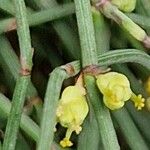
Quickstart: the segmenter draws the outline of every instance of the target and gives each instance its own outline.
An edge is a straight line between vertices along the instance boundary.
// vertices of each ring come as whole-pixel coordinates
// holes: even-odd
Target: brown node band
[[[20,74],[23,76],[29,76],[31,74],[31,70],[27,69],[21,68]]]
[[[93,2],[94,7],[98,9],[103,7],[109,0],[98,0],[97,2]]]
[[[83,68],[83,73],[86,74],[96,76],[97,75],[106,73],[110,71],[110,68],[106,69],[103,69],[96,65],[88,65],[90,66],[85,66],[87,67]]]
[[[75,72],[74,67],[70,64],[69,63],[60,67],[66,71],[68,75],[73,75]]]

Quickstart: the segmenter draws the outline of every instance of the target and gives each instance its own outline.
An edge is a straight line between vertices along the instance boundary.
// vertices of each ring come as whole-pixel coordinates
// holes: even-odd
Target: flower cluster
[[[80,76],[76,85],[66,87],[62,93],[56,112],[57,122],[61,124],[61,126],[67,128],[66,134],[64,139],[60,141],[60,145],[63,147],[69,147],[73,145],[73,144],[70,140],[71,135],[74,131],[77,135],[81,132],[82,128],[81,126],[88,113],[89,109],[88,105],[86,101],[86,96],[85,98],[86,92],[84,88],[83,89],[82,77]],[[139,110],[140,110],[144,107],[144,103],[145,99],[139,94],[140,95],[135,95],[132,91],[130,87],[130,83],[127,77],[124,75],[120,73],[114,72],[106,72],[108,73],[98,75],[97,78],[96,82],[98,87],[100,91],[103,95],[103,99],[104,103],[109,109],[114,110],[119,109],[123,107],[126,101],[130,100],[134,102],[134,106]]]

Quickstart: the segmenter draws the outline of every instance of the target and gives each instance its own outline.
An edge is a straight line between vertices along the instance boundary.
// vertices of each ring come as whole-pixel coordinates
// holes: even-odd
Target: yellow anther
[[[67,147],[71,147],[73,144],[69,139],[65,138],[64,139],[60,141],[60,145],[64,148]]]
[[[133,93],[131,97],[131,99],[134,103],[135,108],[137,108],[137,110],[141,110],[145,105],[144,101],[145,103],[145,100],[142,96],[141,94],[137,95],[136,95]]]

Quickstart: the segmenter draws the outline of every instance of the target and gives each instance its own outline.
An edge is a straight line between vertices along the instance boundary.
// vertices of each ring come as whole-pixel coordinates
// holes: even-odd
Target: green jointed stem
[[[79,34],[80,38],[80,42],[82,51],[81,50],[82,58],[82,66],[85,67],[92,64],[96,65],[97,64],[96,47],[95,37],[94,33],[94,29],[93,25],[92,18],[90,3],[89,1],[85,1],[75,0],[76,12],[77,19],[78,25]],[[78,145],[78,150],[90,150],[91,148],[98,149],[99,142],[98,140],[94,140],[96,137],[99,138],[99,133],[94,132],[95,128],[99,129],[98,128],[96,117],[94,111],[94,109],[92,105],[90,105],[90,110],[91,111],[89,115],[86,119],[83,125],[83,130],[79,136]],[[91,121],[90,117],[94,118],[93,119],[93,121]],[[89,132],[89,130],[93,130],[93,132]],[[93,51],[92,55],[91,52],[91,51]],[[89,104],[90,104],[90,100],[89,99]],[[90,141],[92,142],[87,142]],[[91,139],[92,137],[92,141]]]
[[[91,10],[90,1],[84,0],[75,0],[76,13],[78,25],[80,40],[81,45],[82,61],[82,66],[85,67],[92,65],[97,65],[98,63],[97,53],[96,48],[96,43],[95,39],[93,22],[92,17]],[[102,103],[99,103],[99,96],[98,92],[96,88],[95,78],[93,76],[89,76],[86,74],[84,74],[84,78],[85,84],[86,87],[88,92],[87,97],[89,97],[89,99],[94,110],[98,124],[100,136],[101,136],[104,149],[117,150],[119,149],[119,146],[116,135],[111,119],[108,109],[105,107],[104,107]]]
[[[58,19],[69,15],[73,14],[75,10],[74,5],[73,3],[69,3],[69,4],[60,5],[59,7],[59,5],[55,7],[50,9],[44,10],[31,14],[32,15],[28,17],[29,23],[29,25],[33,25],[32,26],[36,25],[50,21]]]
[[[114,131],[113,123],[112,123],[109,111],[102,103],[102,98],[98,93],[95,82],[95,80],[92,76],[88,76],[88,74],[85,78],[86,86],[88,95],[92,102],[91,102],[93,106],[95,112],[99,127],[99,130],[103,145],[104,149],[117,150],[119,150],[120,149],[116,138],[116,133]]]
[[[33,51],[31,48],[31,42],[29,30],[29,26],[27,20],[25,2],[24,4],[24,0],[14,0],[15,7],[16,11],[17,27],[17,31],[19,38],[20,53],[21,61],[21,76],[18,78],[13,96],[11,109],[7,124],[5,134],[4,142],[3,146],[3,150],[14,150],[15,148],[16,141],[17,137],[17,133],[18,133],[21,116],[22,111],[25,99],[28,86],[28,85],[30,81],[30,74],[29,76],[32,66],[32,59]]]
[[[114,116],[117,121],[122,132],[125,137],[125,138],[131,149],[135,150],[137,149],[141,150],[139,149],[147,149],[147,146],[144,141],[143,138],[139,132],[137,128],[125,108],[120,109],[122,110],[116,111],[112,111],[113,116]],[[97,30],[99,30],[98,25],[101,23],[100,21],[98,23],[98,20],[100,20],[100,17],[98,13],[99,12],[94,11],[95,20],[94,24],[97,25],[97,26],[95,26],[95,28],[97,27],[98,28]],[[102,45],[107,46],[109,45],[108,41],[110,41],[104,36],[102,37],[101,38],[102,41],[103,39],[103,43]],[[135,85],[136,88],[139,88],[137,80],[130,85]],[[102,48],[100,44],[97,45],[98,49]],[[99,31],[100,32],[102,33],[108,31],[107,30],[107,27],[105,30],[107,31]],[[98,38],[98,40],[100,40],[100,37],[100,36],[96,38]],[[123,65],[119,65],[117,66],[123,67]],[[104,51],[106,51],[109,49],[104,49]],[[108,33],[103,34],[106,35],[108,34]],[[143,89],[144,88],[140,89],[143,90]],[[102,35],[104,35],[102,34],[100,34]],[[101,50],[100,52],[102,52]],[[112,69],[114,69],[113,67]],[[137,142],[138,141],[140,142]],[[97,33],[98,31],[97,32],[96,32]]]
[[[149,59],[150,60],[148,55],[144,53],[137,50],[119,50],[119,54],[118,55],[116,51],[110,52],[109,52],[100,56],[99,59],[100,59],[99,63],[102,65],[106,65],[106,66],[111,64],[127,62],[128,61],[133,62],[131,61],[136,62],[138,61],[136,60],[141,60],[138,62],[149,69],[150,69],[150,63]],[[74,62],[72,64],[74,67],[76,71],[76,74],[80,69],[80,65],[78,61]],[[31,131],[32,133],[32,129],[28,127],[25,123],[25,122],[29,122],[28,121],[24,121],[24,123],[20,123],[23,125],[22,126],[22,127],[25,126],[24,129],[26,126],[26,129],[25,130],[29,132],[29,135]],[[36,139],[37,139],[37,135],[36,133],[38,132],[34,132],[33,134],[33,138]],[[144,58],[146,58],[145,60],[144,62]],[[1,107],[2,105],[2,104],[0,105]],[[123,58],[124,55],[124,60]],[[121,57],[122,55],[122,59]],[[2,108],[4,108],[3,106]]]
[[[85,120],[82,126],[82,131],[79,135],[78,140],[77,150],[92,150],[90,149],[96,150],[100,150],[100,136],[98,130],[99,130],[95,114],[93,110],[93,106],[91,106],[90,101],[88,101],[89,109],[90,110],[89,114]]]
[[[10,91],[13,92],[16,80],[19,78],[20,68],[21,70],[21,65],[19,63],[19,59],[13,50],[11,46],[9,41],[8,40],[4,35],[0,35],[1,46],[0,47],[0,65],[2,68],[6,77],[8,86],[10,87]],[[32,97],[37,96],[37,92],[35,88],[31,82],[29,83],[29,87],[26,95],[28,99],[29,98]]]
[[[77,17],[78,26],[80,39],[80,43],[82,51],[81,50],[82,58],[82,66],[85,67],[91,65],[96,65],[98,64],[97,57],[96,48],[96,44],[94,30],[93,22],[92,18],[90,2],[89,0],[88,1],[86,0],[78,1],[80,0],[75,0],[76,15]]]
[[[26,94],[26,92],[30,78],[30,76],[23,76],[19,78],[16,84],[15,90],[13,95],[12,104],[11,112],[8,118],[8,120],[6,128],[4,142],[3,146],[3,150],[14,150],[15,148],[15,147],[17,136],[18,131],[19,127],[22,110]]]
[[[44,99],[43,114],[41,123],[41,127],[40,138],[37,144],[37,150],[49,149],[49,146],[50,148],[54,137],[54,129],[56,121],[56,111],[57,105],[59,98],[60,92],[62,85],[63,82],[66,77],[66,72],[63,70],[55,69],[50,75],[46,92],[46,94]]]
[[[21,52],[20,56],[21,62],[21,66],[23,70],[30,71],[32,67],[32,62],[33,50],[31,45],[31,41],[29,27],[27,19],[27,16],[26,11],[27,11],[24,3],[24,0],[14,0],[16,11],[17,27],[17,31],[19,40],[19,44]]]
[[[98,57],[100,67],[101,66],[108,66],[114,64],[120,63],[133,62],[139,64],[140,64],[148,69],[150,69],[150,60],[149,62],[150,56],[143,52],[138,50],[132,49],[123,49],[125,50],[121,49],[123,50],[116,50],[108,52]]]
[[[108,1],[101,7],[100,5],[100,9],[105,16],[113,20],[125,29],[136,39],[144,43],[148,48],[150,44],[149,45],[150,41],[149,43],[149,38],[144,30],[136,24],[128,17],[123,13],[115,6],[111,4],[112,3]]]
[[[32,13],[33,14],[28,15],[28,21],[30,26],[34,26],[44,23],[58,19],[72,14],[75,12],[74,4],[72,3],[68,3],[70,4],[66,4],[58,6],[57,6],[53,8]],[[9,31],[16,29],[16,23],[14,18],[8,18],[10,19],[5,19],[1,20],[0,27],[0,33],[6,32]]]
[[[23,131],[32,139],[37,142],[38,142],[40,134],[40,129],[38,125],[31,119],[30,118],[30,117],[24,114],[22,114],[21,119],[20,126]],[[0,94],[0,108],[1,116],[4,116],[2,117],[7,118],[9,115],[11,107],[11,103],[10,102],[4,95]],[[53,141],[53,145],[52,146],[58,150],[62,150],[62,149],[59,145],[54,142]]]
[[[150,56],[144,52],[138,50],[132,49],[122,49],[120,50],[115,50],[107,52],[106,53],[99,56],[98,57],[98,62],[100,67],[107,66],[115,64],[122,63],[133,62],[141,65],[149,70],[150,70]],[[79,61],[75,61],[72,63],[71,64],[75,65],[75,66],[77,73],[80,69],[80,63]]]
[[[65,79],[79,72],[79,67],[78,63],[74,62],[67,65],[55,69],[50,75],[47,88],[46,93],[44,100],[43,117],[42,115],[41,127],[40,138],[37,144],[37,150],[43,150],[43,149],[47,150],[51,146],[54,136],[54,129],[56,122],[56,110],[62,85],[64,80]],[[75,70],[72,72],[68,71],[71,69]]]
[[[92,10],[93,20],[95,32],[96,43],[97,47],[97,51],[98,55],[103,54],[103,53],[108,51],[110,48],[110,43],[109,45],[110,41],[110,30],[105,18],[104,17],[100,12],[93,7]]]

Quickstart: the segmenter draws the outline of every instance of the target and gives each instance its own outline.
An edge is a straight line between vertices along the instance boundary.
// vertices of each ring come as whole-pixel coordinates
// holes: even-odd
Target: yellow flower
[[[109,109],[113,110],[118,109],[124,106],[125,101],[129,100],[132,94],[132,92],[130,88],[130,84],[126,76],[122,74],[115,72],[111,72],[104,74],[100,74],[97,78],[97,85],[99,89],[103,95],[104,96],[103,99],[104,103]]]
[[[149,77],[146,82],[145,85],[145,89],[149,96],[150,94],[150,77]]]
[[[145,105],[145,103],[144,105],[145,99],[141,97],[143,96],[141,94],[137,95],[136,96],[133,92],[132,95],[130,99],[134,102],[134,104],[137,109],[137,110],[141,110]]]
[[[111,3],[115,5],[121,10],[125,12],[132,12],[135,8],[136,4],[136,0],[111,0]]]
[[[59,102],[58,107],[56,112],[57,120],[63,127],[67,128],[66,134],[65,138],[61,141],[60,140],[60,145],[63,147],[69,147],[73,145],[73,143],[69,140],[73,131],[75,131],[77,135],[78,134],[79,134],[82,129],[81,125],[83,122],[88,113],[89,109],[86,101],[85,94],[85,90],[83,87],[76,85],[74,86],[70,86],[64,89],[63,93],[62,94],[61,98]]]

